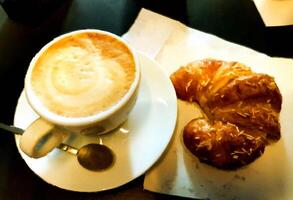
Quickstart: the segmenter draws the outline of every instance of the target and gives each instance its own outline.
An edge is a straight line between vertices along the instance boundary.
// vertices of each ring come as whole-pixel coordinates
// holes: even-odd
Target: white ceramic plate
[[[130,114],[128,121],[122,125],[120,129],[115,132],[100,136],[94,137],[79,136],[78,138],[72,138],[66,142],[73,146],[78,147],[91,142],[102,143],[108,146],[114,151],[116,158],[115,165],[111,168],[102,172],[92,172],[81,167],[78,163],[76,157],[56,149],[45,157],[38,159],[33,159],[25,155],[19,148],[19,136],[16,136],[16,143],[20,154],[29,167],[40,177],[48,183],[67,190],[85,192],[90,192],[106,190],[120,186],[132,180],[146,172],[152,166],[165,150],[172,136],[176,122],[177,110],[177,104],[176,95],[171,82],[166,74],[157,63],[140,53],[139,58],[142,70],[142,80],[137,102],[133,110]],[[15,114],[14,125],[25,129],[32,121],[38,117],[30,107],[27,102],[23,92],[19,99]]]

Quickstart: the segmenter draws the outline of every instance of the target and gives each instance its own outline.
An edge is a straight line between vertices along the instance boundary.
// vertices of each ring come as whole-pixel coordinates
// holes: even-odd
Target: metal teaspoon
[[[82,146],[79,150],[67,144],[61,143],[57,148],[68,153],[72,154],[77,156],[77,159],[80,164],[80,165],[89,170],[94,171],[99,171],[104,170],[108,168],[113,164],[114,160],[114,155],[111,149],[104,145],[100,144],[93,143]],[[0,128],[18,135],[22,135],[24,131],[23,129],[14,126],[8,125],[5,124],[0,122]]]

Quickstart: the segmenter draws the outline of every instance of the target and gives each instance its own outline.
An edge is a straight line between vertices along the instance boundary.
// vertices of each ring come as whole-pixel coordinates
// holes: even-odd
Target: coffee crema
[[[117,39],[106,34],[91,32],[83,32],[67,36],[49,46],[38,58],[32,70],[31,79],[31,85],[33,90],[38,98],[47,109],[55,114],[67,117],[82,117],[91,116],[106,110],[111,107],[121,99],[126,94],[134,80],[136,71],[134,58],[128,47],[123,43]]]

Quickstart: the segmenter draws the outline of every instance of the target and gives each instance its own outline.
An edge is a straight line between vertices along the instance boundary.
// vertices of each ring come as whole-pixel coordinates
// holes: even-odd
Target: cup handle
[[[20,147],[23,152],[30,157],[34,158],[38,158],[42,157],[46,155],[59,145],[62,143],[66,136],[66,132],[60,128],[49,122],[41,118],[39,118],[33,122],[24,132],[22,136],[20,138]]]

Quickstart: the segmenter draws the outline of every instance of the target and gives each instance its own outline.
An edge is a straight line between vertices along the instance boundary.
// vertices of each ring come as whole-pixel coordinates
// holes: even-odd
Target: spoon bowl
[[[112,151],[107,146],[99,144],[95,144],[91,143],[84,146],[78,150],[77,155],[78,162],[84,167],[90,170],[97,171],[104,170],[108,168],[113,164],[114,158]]]

